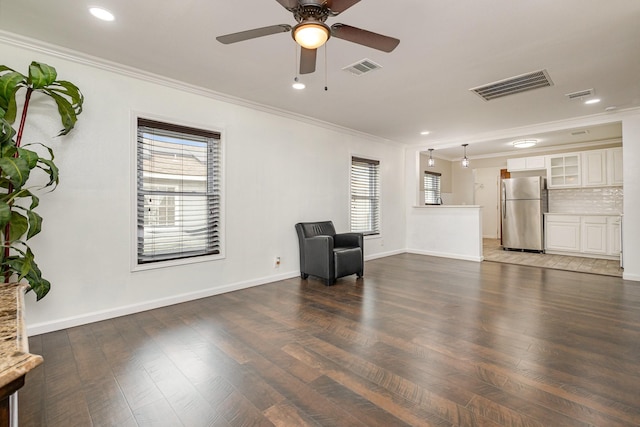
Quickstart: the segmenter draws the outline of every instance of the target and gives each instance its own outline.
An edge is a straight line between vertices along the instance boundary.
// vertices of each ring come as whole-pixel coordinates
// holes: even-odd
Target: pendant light
[[[435,165],[435,161],[432,156],[432,152],[435,150],[431,148],[428,149],[429,152],[428,167],[434,167]]]
[[[466,146],[467,148],[468,144],[462,144],[464,151],[464,156],[461,162],[462,167],[464,168],[468,168],[470,164],[470,162],[467,156],[466,151]]]

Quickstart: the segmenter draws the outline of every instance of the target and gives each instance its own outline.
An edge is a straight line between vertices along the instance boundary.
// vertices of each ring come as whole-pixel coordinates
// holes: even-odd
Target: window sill
[[[224,254],[218,254],[214,255],[211,255],[187,258],[164,261],[152,262],[153,263],[138,264],[135,260],[131,271],[134,272],[151,270],[163,268],[167,268],[193,264],[198,263],[220,260],[225,258]]]

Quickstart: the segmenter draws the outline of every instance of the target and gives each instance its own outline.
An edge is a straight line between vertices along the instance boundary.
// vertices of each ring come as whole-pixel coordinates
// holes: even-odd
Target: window
[[[441,193],[441,174],[436,172],[425,171],[423,188],[424,188],[425,205],[438,205],[442,204]]]
[[[360,232],[366,235],[380,234],[380,192],[379,161],[360,158],[356,157],[352,157],[350,182],[351,202],[350,218],[351,218],[351,232]]]
[[[142,264],[207,255],[220,254],[221,248],[220,236],[221,188],[221,142],[219,133],[138,118],[137,131],[137,262]]]

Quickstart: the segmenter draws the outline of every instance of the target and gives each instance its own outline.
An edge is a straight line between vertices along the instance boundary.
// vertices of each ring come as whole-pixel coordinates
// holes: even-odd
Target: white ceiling
[[[458,142],[474,141],[503,129],[516,129],[602,113],[610,106],[619,111],[640,106],[640,0],[407,0],[401,1],[363,0],[327,23],[340,22],[401,39],[396,51],[385,53],[338,39],[329,39],[326,51],[326,74],[324,48],[319,49],[317,72],[300,77],[308,86],[303,92],[291,89],[295,71],[296,46],[288,32],[228,45],[217,43],[215,36],[275,24],[296,24],[291,14],[275,0],[186,0],[174,1],[142,0],[129,1],[115,0],[0,0],[0,29],[196,85],[231,96],[305,116],[408,145],[441,147],[443,157],[454,157],[461,149]],[[484,102],[468,89],[536,70],[547,70],[554,86]],[[358,78],[340,69],[367,57],[384,68]],[[510,140],[488,141],[469,146],[470,153],[504,152]],[[568,100],[565,94],[591,88],[603,102],[587,106],[579,100]],[[102,5],[117,16],[114,22],[100,22],[88,14],[87,6]],[[620,137],[620,125],[591,130],[587,139]],[[560,141],[567,138],[567,132],[543,135],[525,135]],[[426,129],[430,135],[419,135]]]

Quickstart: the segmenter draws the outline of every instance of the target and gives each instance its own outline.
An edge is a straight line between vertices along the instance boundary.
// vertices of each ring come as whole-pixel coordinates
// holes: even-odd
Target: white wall
[[[624,279],[640,281],[640,244],[640,169],[638,165],[640,161],[640,112],[627,117],[623,121],[623,155],[624,192],[623,209],[623,235]]]
[[[188,90],[99,67],[97,63],[62,57],[0,43],[1,63],[25,73],[32,59],[55,66],[60,78],[76,83],[85,95],[84,110],[74,131],[66,138],[49,138],[61,128],[50,107],[43,111],[37,99],[32,101],[33,110],[24,137],[24,141],[43,141],[54,148],[62,182],[55,192],[42,195],[39,213],[44,217],[43,232],[30,241],[43,274],[53,284],[50,294],[37,304],[31,293],[27,298],[27,325],[31,334],[39,333],[159,306],[299,275],[298,246],[294,226],[295,222],[332,219],[338,231],[348,231],[350,154],[356,154],[381,160],[382,212],[382,237],[366,240],[366,256],[370,258],[405,250],[404,175],[404,149],[397,145],[354,133],[235,103],[224,102],[194,88]],[[134,171],[132,111],[151,114],[182,123],[212,127],[222,131],[225,151],[225,203],[226,259],[137,272],[131,272],[132,216]],[[280,256],[282,263],[278,270],[274,266],[275,256]]]

